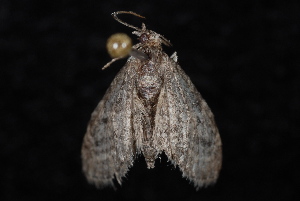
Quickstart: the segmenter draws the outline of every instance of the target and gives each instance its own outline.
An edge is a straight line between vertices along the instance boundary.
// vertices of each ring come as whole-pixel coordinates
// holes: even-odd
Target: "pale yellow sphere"
[[[132,46],[132,42],[131,38],[127,35],[123,33],[117,33],[110,36],[107,41],[107,50],[110,55],[112,58],[123,57],[127,56],[131,50]]]

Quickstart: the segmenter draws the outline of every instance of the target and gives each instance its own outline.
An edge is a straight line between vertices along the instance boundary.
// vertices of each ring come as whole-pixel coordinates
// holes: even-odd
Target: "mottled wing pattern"
[[[221,141],[218,130],[216,126],[212,112],[193,84],[177,63],[164,54],[161,68],[164,70],[164,86],[160,94],[157,106],[155,121],[155,143],[158,149],[164,150],[169,159],[180,168],[184,176],[194,183],[195,187],[206,186],[213,183],[217,180],[222,160]]]
[[[92,114],[84,139],[82,147],[82,156],[83,170],[89,182],[94,184],[98,187],[113,186],[114,175],[121,185],[121,179],[133,164],[133,159],[134,151],[131,115],[132,111],[131,109],[133,102],[132,96],[137,64],[135,63],[137,59],[130,58],[126,64],[117,75],[111,84],[105,95]]]

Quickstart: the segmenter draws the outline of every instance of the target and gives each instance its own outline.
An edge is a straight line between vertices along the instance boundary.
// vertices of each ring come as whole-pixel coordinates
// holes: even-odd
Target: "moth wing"
[[[88,181],[94,184],[98,187],[113,186],[114,175],[120,184],[123,176],[124,177],[129,167],[131,167],[133,163],[134,147],[132,137],[132,124],[131,120],[132,94],[134,82],[135,70],[135,59],[129,59],[125,66],[120,71],[115,78],[104,96],[92,114],[90,122],[89,122],[82,146],[82,159],[83,171]]]
[[[219,133],[215,123],[214,117],[210,109],[187,75],[183,71],[180,66],[166,55],[162,58],[166,59],[161,66],[164,72],[164,85],[161,91],[158,101],[155,119],[155,126],[154,135],[156,135],[154,144],[157,144],[157,149],[164,150],[169,159],[174,165],[178,165],[185,177],[192,181],[197,189],[202,186],[206,186],[213,183],[217,180],[221,166],[222,157],[221,142]]]

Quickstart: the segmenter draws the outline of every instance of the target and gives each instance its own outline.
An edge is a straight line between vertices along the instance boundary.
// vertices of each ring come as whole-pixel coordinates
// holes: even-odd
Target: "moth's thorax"
[[[162,38],[161,40],[160,35],[154,32],[147,30],[149,31],[143,32],[145,33],[141,33],[137,34],[139,35],[139,40],[141,45],[146,48],[149,47],[155,48],[159,48],[161,51]]]
[[[136,85],[138,93],[139,98],[143,100],[145,102],[152,105],[156,104],[157,99],[161,89],[163,82],[159,72],[159,68],[160,62],[155,61],[153,59],[146,61],[141,63],[141,64],[138,69],[138,78],[136,81]]]

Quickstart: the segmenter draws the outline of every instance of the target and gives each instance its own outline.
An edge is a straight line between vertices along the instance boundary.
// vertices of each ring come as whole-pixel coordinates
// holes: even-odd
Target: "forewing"
[[[164,72],[164,86],[160,94],[157,106],[155,121],[155,128],[154,135],[156,135],[155,139],[158,149],[164,150],[169,159],[180,168],[184,176],[194,183],[195,187],[206,186],[213,183],[217,180],[221,166],[222,157],[221,142],[218,130],[216,126],[212,112],[193,84],[177,63],[165,55],[161,67]]]
[[[82,147],[82,156],[83,170],[89,182],[94,184],[98,187],[113,186],[114,175],[120,184],[121,182],[121,178],[124,177],[129,168],[133,163],[134,148],[133,141],[131,113],[132,101],[132,94],[134,86],[134,78],[136,70],[135,59],[130,58],[126,64],[117,75],[111,84],[105,95],[92,114],[84,139]]]

